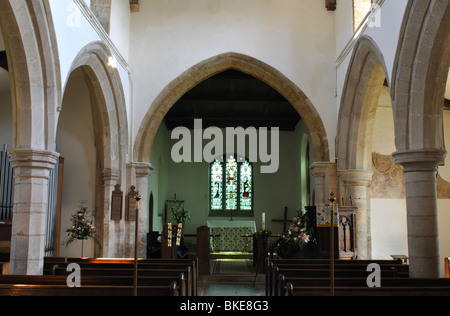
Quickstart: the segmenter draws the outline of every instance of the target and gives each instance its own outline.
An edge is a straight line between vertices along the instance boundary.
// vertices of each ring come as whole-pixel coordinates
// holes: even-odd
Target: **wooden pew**
[[[67,276],[39,276],[7,275],[5,276],[0,276],[0,285],[15,285],[15,287],[28,286],[67,286]],[[184,275],[182,272],[176,281],[173,280],[173,276],[164,276],[140,277],[138,280],[138,295],[142,294],[140,289],[144,289],[145,294],[149,287],[153,289],[157,287],[165,287],[169,286],[173,287],[173,282],[175,282],[176,287],[176,291],[173,292],[173,295],[180,296],[186,296],[187,292],[186,280]],[[134,283],[134,277],[121,276],[107,277],[101,276],[91,277],[81,276],[80,282],[82,288],[99,286],[106,287],[132,287]],[[6,289],[11,287],[5,287]]]
[[[448,257],[446,257],[444,261],[445,261],[445,276],[446,278],[450,278],[450,258]]]
[[[283,289],[284,285],[283,280],[287,280],[288,283],[292,278],[330,278],[330,269],[280,269],[279,267],[275,267],[276,271],[275,271],[273,283],[272,292],[274,296],[278,296],[280,293],[280,288]],[[366,270],[356,269],[347,269],[341,270],[335,269],[335,278],[366,278],[370,274]],[[381,269],[381,278],[391,278],[396,277],[396,273],[394,269]]]
[[[282,272],[285,276],[296,277],[312,277],[319,278],[330,277],[330,269],[329,260],[325,259],[300,260],[292,259],[284,259],[280,260],[271,260],[268,263],[266,277],[266,294],[270,296],[278,294],[279,284],[279,276]],[[383,277],[397,277],[401,276],[406,277],[409,275],[409,267],[396,260],[356,260],[352,261],[346,260],[335,260],[335,277],[366,277],[370,274],[366,270],[369,263],[376,263],[380,265]]]
[[[134,292],[133,286],[85,286],[78,288],[71,288],[66,285],[30,285],[0,284],[0,296],[133,296]],[[144,286],[139,288],[138,295],[141,296],[179,296],[178,288],[176,283],[174,280],[169,286]]]
[[[382,287],[378,288],[371,288],[361,283],[361,280],[340,279],[339,283],[347,284],[336,286],[334,292],[336,296],[450,296],[450,282],[442,282],[443,279],[408,279],[410,278],[391,279],[387,278],[382,280]],[[294,280],[289,280],[286,285],[286,290],[285,295],[290,296],[328,296],[331,294],[329,286],[304,286],[304,281]]]
[[[0,262],[0,275],[5,275],[9,274],[9,270],[10,264],[9,262]]]
[[[173,280],[176,280],[182,274],[190,277],[185,277],[186,283],[186,296],[192,296],[193,294],[192,288],[193,288],[191,275],[192,275],[190,267],[186,267],[185,269],[152,269],[138,270],[138,285],[144,277],[151,277],[164,276],[169,277]],[[98,268],[82,268],[81,272],[82,276],[95,277],[106,277],[110,278],[121,277],[125,277],[134,278],[134,269],[130,269]],[[55,267],[54,271],[54,275],[59,276],[63,276],[67,277],[68,275],[66,268]]]
[[[395,260],[356,260],[344,262],[335,260],[334,295],[339,296],[404,296],[421,295],[432,296],[439,295],[450,296],[450,279],[409,279],[409,266]],[[331,295],[331,286],[330,269],[325,267],[329,264],[329,260],[322,261],[314,260],[273,260],[272,265],[272,277],[277,276],[277,279],[272,281],[275,286],[272,290],[274,295],[303,296],[326,296]],[[381,271],[381,288],[369,288],[367,285],[367,277],[371,274],[365,270],[370,263],[376,263],[380,265]]]
[[[9,272],[9,261],[10,257],[11,239],[12,223],[10,222],[0,222],[0,274],[8,274]]]
[[[82,275],[99,276],[105,275],[112,276],[121,275],[121,271],[127,276],[134,275],[134,259],[106,259],[72,258],[58,257],[56,258],[44,258],[44,275],[50,275],[54,274],[63,275],[67,275],[67,266],[71,263],[75,263],[79,264],[82,270]],[[187,296],[196,296],[198,288],[198,259],[138,259],[138,276],[142,275],[141,271],[145,270],[147,276],[156,275],[161,272],[164,275],[170,275],[173,270],[182,269],[185,274],[187,286]],[[147,271],[151,269],[158,269],[154,273]],[[161,271],[161,269],[166,270],[171,271]]]

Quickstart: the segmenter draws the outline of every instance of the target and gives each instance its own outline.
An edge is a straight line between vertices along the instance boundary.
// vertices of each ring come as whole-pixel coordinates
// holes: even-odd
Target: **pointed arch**
[[[112,55],[105,44],[101,42],[93,42],[82,49],[72,63],[69,73],[78,68],[82,69],[85,75],[94,104],[94,110],[95,118],[99,123],[96,127],[99,136],[97,147],[101,148],[104,160],[103,169],[114,170],[123,170],[126,163],[126,154],[128,146],[128,125],[127,120],[125,98],[120,76],[117,69],[109,64],[109,59]]]
[[[370,37],[364,36],[356,44],[347,74],[339,114],[337,136],[337,146],[338,170],[371,170],[371,151],[372,135],[375,113],[379,98],[387,73],[384,59],[380,50],[374,41]]]
[[[325,128],[321,119],[317,111],[311,102],[306,96],[296,85],[277,70],[270,66],[254,58],[241,54],[230,52],[213,57],[197,64],[182,74],[168,85],[158,96],[155,100],[144,118],[137,135],[134,147],[134,160],[139,161],[149,162],[154,139],[158,129],[164,117],[175,103],[186,93],[199,83],[217,74],[230,69],[241,71],[254,77],[264,82],[272,87],[285,97],[298,112],[304,121],[310,134],[314,156],[314,160],[318,162],[327,162],[330,160],[328,140]]]
[[[444,149],[443,132],[442,126],[443,122],[442,108],[444,100],[445,86],[450,65],[450,0],[429,0],[417,1],[409,0],[406,8],[394,65],[391,93],[395,110],[394,114],[396,129],[396,147],[399,152],[407,150],[435,149],[440,150]]]
[[[57,108],[61,102],[61,83],[59,58],[55,32],[50,7],[48,0],[38,1],[12,0],[0,1],[0,10],[2,14],[0,21],[1,28],[7,52],[11,83],[11,90],[13,109],[13,148],[29,148],[52,151],[54,150],[54,132],[56,128],[56,114]]]
[[[118,70],[109,64],[109,59],[112,55],[105,44],[101,42],[93,42],[84,47],[73,61],[69,74],[78,69],[82,70],[88,87],[92,104],[92,112],[94,124],[94,133],[96,148],[97,165],[96,170],[96,225],[98,229],[97,236],[103,247],[96,247],[96,256],[103,256],[114,257],[119,245],[119,239],[115,233],[115,228],[110,220],[109,207],[111,194],[116,183],[126,183],[126,172],[128,140],[128,130],[125,99],[122,84]]]

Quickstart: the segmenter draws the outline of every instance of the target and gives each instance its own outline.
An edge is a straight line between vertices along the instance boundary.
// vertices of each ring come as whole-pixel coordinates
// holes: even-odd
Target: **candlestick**
[[[262,228],[264,231],[265,227],[265,213],[262,213]]]
[[[137,279],[138,271],[137,273],[138,267],[138,238],[139,222],[138,224],[139,218],[139,201],[141,200],[141,196],[138,194],[134,197],[136,201],[136,212],[135,233],[135,244],[134,265],[134,277],[133,292],[134,296],[137,296]]]

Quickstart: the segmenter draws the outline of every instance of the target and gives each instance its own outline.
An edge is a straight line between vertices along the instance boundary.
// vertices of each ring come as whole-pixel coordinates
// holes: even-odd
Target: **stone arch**
[[[128,145],[128,130],[125,99],[120,76],[117,69],[109,64],[109,59],[112,55],[104,43],[100,42],[94,42],[84,47],[79,53],[72,63],[69,73],[78,68],[83,69],[95,107],[94,111],[95,118],[100,123],[96,126],[99,137],[96,141],[100,143],[98,147],[102,150],[102,156],[104,160],[103,169],[108,170],[122,170],[126,163],[126,157]]]
[[[96,178],[96,215],[97,237],[103,247],[96,247],[96,256],[106,256],[113,257],[117,255],[119,242],[115,232],[115,225],[110,220],[109,207],[111,195],[116,183],[126,183],[126,170],[128,142],[128,128],[124,93],[118,69],[109,64],[112,55],[104,43],[100,42],[93,42],[84,47],[73,61],[69,74],[78,69],[82,70],[88,87],[92,104],[92,112],[94,123],[94,134],[96,146],[97,165]]]
[[[433,1],[429,0],[419,1],[410,0],[407,6],[400,34],[400,38],[393,70],[391,93],[395,109],[396,135],[396,146],[398,151],[429,149],[444,149],[442,123],[442,106],[444,101],[445,85],[450,63],[450,12],[450,0]]]
[[[56,110],[61,101],[61,85],[59,60],[54,27],[48,0],[38,1],[14,0],[0,1],[0,24],[8,59],[8,65],[10,76],[13,119],[13,150],[11,154],[11,161],[15,171],[15,181],[14,192],[21,192],[14,195],[13,222],[11,241],[10,274],[42,274],[42,265],[45,249],[45,225],[36,226],[36,223],[45,223],[45,213],[48,203],[48,183],[49,173],[56,163],[58,156],[54,151],[54,136]]]
[[[442,109],[444,102],[444,95],[450,61],[450,0],[429,0],[417,1],[409,0],[406,8],[400,35],[393,71],[391,93],[393,100],[397,151],[394,155],[395,161],[403,166],[405,177],[407,201],[408,245],[410,268],[410,276],[414,278],[435,278],[440,276],[440,265],[438,215],[436,184],[436,173],[439,165],[445,162],[446,152],[444,142]]]
[[[370,259],[372,255],[372,245],[371,241],[369,187],[372,180],[372,138],[376,111],[387,72],[383,56],[375,42],[369,36],[362,36],[356,44],[351,60],[344,87],[339,114],[337,137],[337,152],[339,179],[341,183],[340,199],[347,201],[351,198],[357,208],[356,225],[358,252],[358,257],[362,259]]]
[[[54,144],[52,136],[56,127],[56,110],[61,101],[61,84],[59,58],[53,21],[48,0],[41,1],[7,0],[0,3],[1,18],[0,23],[7,52],[11,81],[11,91],[13,107],[13,148],[31,148],[41,150],[54,151]]]
[[[154,139],[158,129],[164,117],[170,109],[177,101],[180,98],[197,84],[219,73],[229,69],[234,69],[248,74],[266,83],[275,89],[289,101],[298,112],[304,121],[310,134],[314,158],[315,162],[328,162],[330,159],[328,141],[325,128],[319,114],[310,101],[300,89],[296,85],[277,70],[266,64],[258,60],[248,56],[236,53],[230,52],[213,57],[197,64],[182,74],[168,85],[158,96],[155,100],[144,118],[138,133],[134,147],[134,159],[137,161],[149,162]]]
[[[337,146],[338,170],[371,170],[371,149],[373,125],[375,113],[379,98],[387,73],[384,59],[381,52],[375,42],[367,36],[363,36],[357,43],[351,60],[346,79],[339,114],[337,136]]]

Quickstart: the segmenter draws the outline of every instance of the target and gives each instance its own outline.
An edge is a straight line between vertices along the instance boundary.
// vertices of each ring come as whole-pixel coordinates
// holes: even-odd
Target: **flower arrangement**
[[[172,207],[171,214],[172,220],[177,223],[182,223],[184,224],[185,222],[190,220],[190,213],[184,206],[182,202],[181,202],[174,206]]]
[[[298,216],[293,218],[293,221],[287,232],[282,235],[284,242],[291,246],[296,246],[300,249],[304,248],[308,244],[315,241],[314,236],[313,238],[314,233],[314,229],[308,225],[308,219],[305,213],[300,209],[298,209]]]
[[[67,246],[76,240],[89,240],[92,236],[95,240],[96,228],[93,224],[93,221],[89,217],[89,212],[85,205],[87,201],[81,201],[79,208],[71,217],[72,224],[69,228],[65,229],[68,234],[68,239],[64,245]]]

